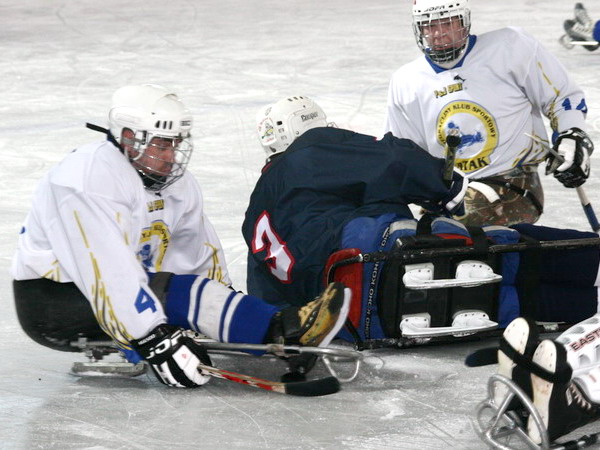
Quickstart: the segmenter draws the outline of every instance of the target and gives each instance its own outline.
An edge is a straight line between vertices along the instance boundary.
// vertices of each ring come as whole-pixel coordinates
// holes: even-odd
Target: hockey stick
[[[197,365],[203,374],[218,378],[227,380],[266,390],[284,394],[299,396],[321,396],[335,393],[340,390],[340,382],[334,377],[329,377],[313,380],[289,382],[280,382],[262,379],[202,364]]]
[[[589,223],[593,231],[597,233],[600,231],[600,224],[593,208],[584,190],[583,186],[576,187],[576,190],[582,207]],[[529,137],[540,145],[551,154],[555,156],[557,160],[561,163],[564,161],[563,157],[550,146],[540,138],[527,133],[524,134]]]
[[[367,263],[391,260],[400,260],[408,263],[425,262],[434,257],[449,256],[467,256],[472,255],[476,256],[481,254],[481,250],[474,247],[450,247],[446,248],[402,249],[387,252],[380,252],[362,253],[352,257],[338,261],[331,265],[329,273],[334,273],[338,267],[356,263]],[[534,249],[554,250],[565,249],[572,249],[586,247],[600,246],[600,237],[596,238],[588,238],[548,241],[528,242],[522,242],[511,244],[498,244],[492,245],[487,248],[488,253],[496,254],[522,251]]]
[[[461,143],[461,138],[457,129],[450,129],[446,137],[446,155],[444,165],[443,174],[443,178],[448,188],[450,188],[452,181],[457,148]]]
[[[358,374],[361,364],[363,358],[362,354],[354,350],[338,348],[318,347],[308,347],[277,344],[255,344],[225,343],[212,340],[199,339],[198,342],[202,343],[210,353],[219,353],[224,354],[254,356],[251,352],[262,352],[279,357],[288,358],[303,355],[311,355],[320,358],[332,376],[342,383],[353,381]],[[332,366],[332,362],[349,362],[353,364],[353,368],[348,375],[342,376],[340,372]]]
[[[267,390],[290,395],[303,396],[319,396],[332,394],[340,390],[339,380],[333,376],[319,379],[303,381],[277,382],[237,373],[202,364],[199,364],[199,368],[204,374]],[[75,375],[84,376],[92,374],[106,374],[111,373],[120,375],[135,376],[142,374],[146,370],[139,370],[135,373],[123,373],[123,369],[119,370],[107,370],[116,363],[105,363],[105,366],[98,366],[104,356],[120,352],[113,341],[90,341],[81,336],[77,341],[71,342],[71,346],[77,348],[88,356],[92,362],[86,363],[75,363],[76,370],[72,370]],[[227,348],[231,349],[246,345],[246,349],[266,351],[269,346],[273,347],[272,351],[287,355],[297,353],[308,352],[312,349],[321,356],[328,355],[349,358],[356,358],[356,352],[348,350],[342,350],[322,348],[316,349],[309,347],[303,347],[299,351],[297,347],[279,346],[272,344],[265,345],[251,344],[228,344],[214,342],[206,345],[208,349],[217,347],[221,344],[221,349]],[[200,338],[199,343],[203,343]]]

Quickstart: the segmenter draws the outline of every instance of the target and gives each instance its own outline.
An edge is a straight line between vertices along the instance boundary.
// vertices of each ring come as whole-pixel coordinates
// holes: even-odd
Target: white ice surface
[[[37,180],[69,150],[102,136],[84,128],[85,120],[103,124],[111,93],[123,84],[151,82],[173,87],[194,112],[196,149],[190,169],[203,186],[207,210],[223,242],[233,280],[238,290],[245,287],[245,247],[240,230],[247,201],[264,159],[253,130],[256,108],[288,94],[301,93],[315,98],[339,126],[377,135],[382,124],[389,76],[397,67],[419,54],[410,27],[409,0],[261,0],[169,0],[92,1],[20,0],[0,3],[1,28],[0,177],[0,449],[101,449],[256,448],[279,449],[478,449],[483,447],[471,427],[473,407],[484,396],[486,380],[493,368],[466,369],[461,360],[475,345],[370,352],[359,378],[336,395],[320,398],[285,397],[217,380],[196,391],[167,389],[149,376],[132,379],[79,379],[67,374],[72,362],[83,356],[49,350],[30,341],[20,329],[15,315],[8,271],[18,231]],[[573,2],[554,0],[473,0],[473,32],[479,33],[507,25],[523,26],[559,57],[587,93],[591,138],[600,145],[600,51],[592,53],[579,48],[568,51],[558,45],[563,20],[571,17]],[[546,211],[541,224],[589,229],[574,191],[567,191],[552,179],[545,179]],[[235,370],[277,376],[274,362],[223,359],[222,364]],[[600,210],[598,151],[592,158],[595,170],[585,189]],[[600,18],[600,6],[588,4],[591,16]],[[593,424],[581,431],[598,431]]]

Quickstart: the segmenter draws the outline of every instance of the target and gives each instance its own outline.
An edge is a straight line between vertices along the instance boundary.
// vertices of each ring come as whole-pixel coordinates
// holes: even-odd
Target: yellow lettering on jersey
[[[452,93],[462,91],[463,89],[463,83],[457,83],[451,84],[440,90],[434,90],[434,94],[436,98],[444,97],[445,96]]]
[[[456,84],[452,84],[447,87],[448,93],[452,93],[462,91],[463,89],[463,84],[461,83],[454,83]]]
[[[160,200],[155,200],[147,203],[148,212],[152,212],[162,210],[164,209],[164,199],[158,199]]]
[[[57,260],[54,260],[52,264],[52,268],[48,271],[42,275],[42,277],[53,281],[60,282],[60,268],[59,264]]]
[[[445,146],[446,134],[450,128],[459,129],[462,139],[455,162],[455,166],[467,173],[473,172],[487,166],[491,163],[490,157],[498,145],[498,130],[494,117],[482,106],[470,101],[455,101],[445,105],[438,115],[436,128],[437,140],[441,146]],[[460,87],[462,91],[462,83],[457,83]]]
[[[160,271],[164,257],[170,241],[170,231],[166,223],[161,220],[157,220],[152,222],[151,226],[142,230],[138,248],[143,249],[149,245],[149,249],[138,252],[138,259],[140,259],[144,266],[148,268],[152,266],[156,271]]]

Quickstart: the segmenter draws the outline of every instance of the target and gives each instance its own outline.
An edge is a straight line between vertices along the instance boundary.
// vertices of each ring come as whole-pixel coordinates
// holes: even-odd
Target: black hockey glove
[[[556,179],[562,183],[565,187],[574,188],[581,186],[589,176],[590,172],[590,157],[594,148],[593,144],[585,132],[578,128],[572,128],[560,133],[557,138],[553,147],[557,152],[559,156],[549,154],[547,158],[546,169],[546,174],[552,173]]]
[[[133,347],[149,364],[159,381],[169,386],[191,388],[200,386],[206,383],[212,377],[199,373],[198,364],[212,365],[210,358],[205,348],[188,336],[186,330],[172,325],[163,324],[158,326],[146,337],[131,342]]]

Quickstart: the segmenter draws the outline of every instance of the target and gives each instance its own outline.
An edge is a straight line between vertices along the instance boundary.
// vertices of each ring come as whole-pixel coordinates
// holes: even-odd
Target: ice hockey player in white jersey
[[[73,150],[42,179],[34,195],[32,208],[22,229],[12,266],[13,286],[18,317],[24,331],[38,343],[58,350],[75,351],[69,344],[80,335],[93,339],[112,338],[132,363],[145,359],[161,382],[170,386],[197,387],[209,379],[196,368],[199,362],[211,365],[205,349],[186,334],[187,330],[194,330],[220,341],[253,343],[276,342],[317,346],[327,345],[343,324],[348,311],[349,293],[341,284],[332,284],[315,300],[302,307],[280,308],[232,289],[220,242],[203,209],[202,192],[196,180],[186,169],[193,147],[191,134],[192,116],[177,96],[169,90],[157,85],[124,86],[115,92],[109,114],[109,129],[88,125],[92,129],[106,133],[108,138]]]
[[[470,34],[471,13],[468,0],[415,0],[413,6],[413,28],[417,43],[424,55],[398,69],[393,75],[390,82],[384,131],[412,140],[435,156],[445,157],[445,136],[450,129],[459,130],[461,138],[455,164],[473,181],[465,198],[466,216],[461,220],[468,225],[530,223],[536,222],[543,210],[543,193],[538,174],[538,165],[547,160],[546,172],[551,173],[567,187],[578,187],[588,178],[590,169],[589,157],[594,147],[584,130],[587,107],[583,92],[569,77],[562,64],[535,39],[521,28],[509,27],[477,35]],[[534,139],[548,140],[543,118],[548,117],[553,130],[552,143],[561,158],[548,154]]]

